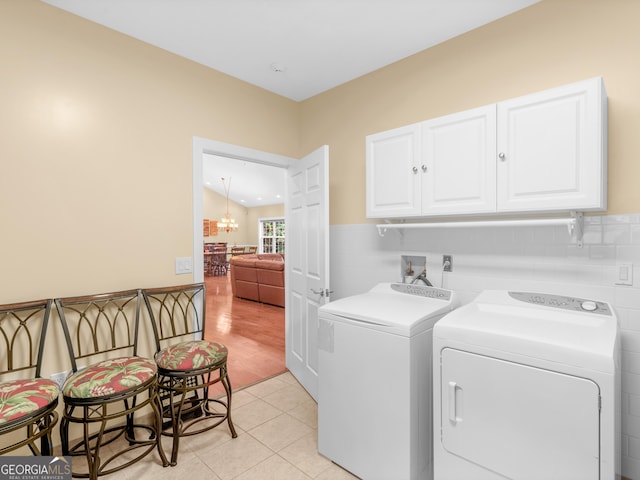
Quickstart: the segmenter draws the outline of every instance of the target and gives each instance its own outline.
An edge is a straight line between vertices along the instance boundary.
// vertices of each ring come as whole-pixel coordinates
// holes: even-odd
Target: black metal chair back
[[[114,353],[129,356],[137,356],[137,345],[141,302],[138,290],[129,290],[120,292],[74,297],[60,298],[55,300],[65,337],[73,372],[78,372],[78,363],[84,361],[94,361],[99,359],[112,357]]]
[[[1,442],[0,455],[15,451],[27,445],[34,455],[50,455],[52,450],[51,432],[59,417],[55,411],[58,403],[59,391],[57,383],[51,380],[41,378],[41,371],[45,341],[52,301],[48,300],[41,300],[2,305],[0,307],[0,436],[11,439],[9,444]],[[22,437],[13,432],[26,429],[26,436]],[[40,449],[35,443],[40,438]]]
[[[151,322],[157,351],[166,346],[174,343],[178,340],[204,339],[205,320],[206,316],[205,283],[192,284],[173,287],[164,287],[142,290],[143,296]]]

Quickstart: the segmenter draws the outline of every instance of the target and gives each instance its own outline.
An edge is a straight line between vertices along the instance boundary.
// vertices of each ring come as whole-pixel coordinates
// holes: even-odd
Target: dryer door
[[[599,387],[590,380],[445,347],[441,353],[441,441],[446,450],[473,463],[511,479],[526,480],[558,479],[595,480],[599,479]]]

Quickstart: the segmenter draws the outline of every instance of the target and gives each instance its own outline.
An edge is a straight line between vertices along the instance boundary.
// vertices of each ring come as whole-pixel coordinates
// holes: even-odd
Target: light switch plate
[[[192,257],[176,257],[175,262],[175,274],[187,274],[193,272],[193,262]]]
[[[617,285],[633,286],[633,264],[617,264],[617,279],[615,283]]]

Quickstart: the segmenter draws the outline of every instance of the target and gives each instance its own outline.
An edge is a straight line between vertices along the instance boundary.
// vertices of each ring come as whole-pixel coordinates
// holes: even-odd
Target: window
[[[260,231],[259,246],[260,253],[285,253],[285,222],[283,218],[272,219],[259,219],[259,233]]]

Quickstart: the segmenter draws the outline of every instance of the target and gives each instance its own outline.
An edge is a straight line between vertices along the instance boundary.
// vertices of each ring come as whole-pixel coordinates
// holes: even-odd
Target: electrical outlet
[[[442,263],[444,272],[452,272],[452,265],[453,261],[452,259],[452,255],[443,255],[443,259]]]
[[[68,372],[58,372],[60,373],[55,373],[50,375],[50,379],[56,382],[61,390],[68,376]]]

